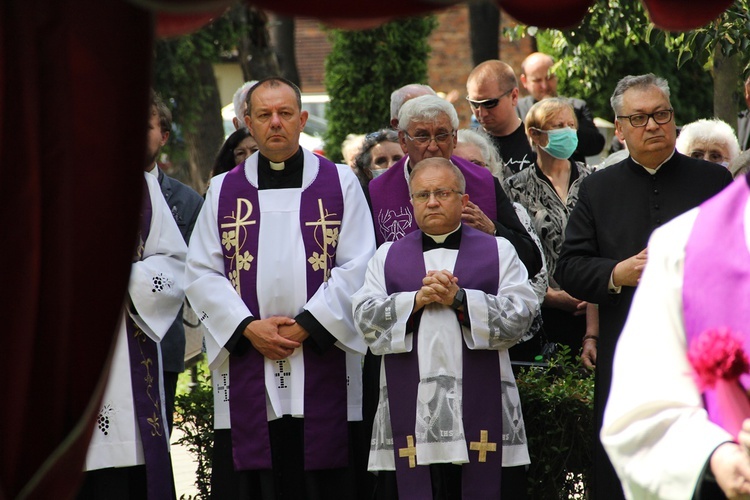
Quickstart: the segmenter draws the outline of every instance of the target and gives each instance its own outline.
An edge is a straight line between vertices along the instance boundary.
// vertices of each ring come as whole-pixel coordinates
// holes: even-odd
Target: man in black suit
[[[596,365],[595,416],[597,442],[593,491],[596,499],[610,499],[623,498],[621,486],[598,439],[604,408],[609,392],[615,346],[625,321],[634,293],[647,259],[646,248],[648,239],[652,231],[676,216],[698,205],[723,189],[732,179],[727,169],[719,165],[685,156],[675,151],[676,129],[668,82],[652,74],[628,76],[620,80],[610,100],[616,116],[616,135],[627,144],[630,156],[624,160],[587,177],[580,187],[579,200],[569,219],[555,277],[562,288],[572,295],[599,306],[600,330],[599,338],[587,335],[584,339],[584,351]]]
[[[557,77],[551,70],[554,64],[554,59],[547,54],[536,52],[526,57],[521,66],[520,81],[530,95],[519,99],[516,109],[519,117],[525,121],[526,115],[533,104],[548,97],[557,97]],[[585,101],[575,98],[568,98],[574,109],[578,123],[578,147],[571,158],[576,161],[586,162],[585,157],[598,155],[602,150],[605,144],[605,138],[599,131],[593,121],[592,115]]]
[[[159,95],[151,91],[151,111],[148,128],[146,153],[144,169],[149,173],[157,177],[161,190],[186,244],[188,243],[204,199],[191,188],[165,174],[156,164],[156,160],[162,148],[168,140],[172,121],[171,113]],[[185,368],[184,356],[186,343],[182,308],[161,343],[163,375],[167,418],[170,432],[172,428],[174,410],[174,401],[178,376]]]

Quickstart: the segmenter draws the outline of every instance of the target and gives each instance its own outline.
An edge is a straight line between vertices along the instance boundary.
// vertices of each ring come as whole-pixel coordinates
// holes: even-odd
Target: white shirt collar
[[[653,175],[657,173],[657,172],[661,167],[662,166],[672,158],[675,152],[675,150],[674,149],[668,158],[667,158],[655,168],[653,169],[646,167],[638,162],[631,156],[634,162],[646,170],[649,174]]]

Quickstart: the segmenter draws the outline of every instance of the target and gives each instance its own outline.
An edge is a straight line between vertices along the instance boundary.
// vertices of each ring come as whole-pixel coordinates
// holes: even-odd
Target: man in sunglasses
[[[587,177],[580,186],[578,203],[571,213],[554,277],[563,289],[575,297],[599,305],[600,338],[588,338],[584,341],[594,344],[596,369],[595,410],[597,442],[594,477],[594,498],[623,499],[621,486],[598,439],[605,404],[609,394],[614,351],[647,259],[646,247],[651,231],[716,194],[731,182],[731,175],[723,166],[685,156],[675,151],[676,131],[674,111],[669,100],[670,93],[667,81],[652,74],[627,76],[620,80],[610,100],[616,116],[616,135],[627,144],[630,157]]]
[[[523,123],[516,111],[519,94],[518,83],[513,69],[507,64],[498,60],[489,60],[478,65],[470,73],[467,80],[467,98],[478,122],[491,138],[503,162],[515,174],[534,163],[535,157],[525,132]]]
[[[531,106],[541,100],[551,97],[557,97],[557,76],[551,71],[555,60],[549,55],[539,52],[535,52],[526,57],[522,63],[520,78],[522,84],[530,95],[519,99],[516,110],[520,118],[524,120]],[[574,109],[578,123],[577,135],[578,139],[578,146],[571,159],[586,163],[585,156],[595,156],[601,152],[606,142],[605,138],[599,131],[593,121],[592,115],[585,101],[573,98],[568,98]]]

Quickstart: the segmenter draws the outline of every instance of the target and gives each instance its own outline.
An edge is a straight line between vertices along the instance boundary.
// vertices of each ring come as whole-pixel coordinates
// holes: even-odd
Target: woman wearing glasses
[[[384,172],[394,164],[400,160],[404,155],[398,141],[398,134],[395,130],[389,129],[382,129],[366,135],[363,142],[360,150],[353,160],[354,170],[361,183],[365,185],[371,180]]]
[[[576,298],[561,289],[552,278],[564,238],[568,218],[578,200],[578,189],[582,180],[591,173],[591,169],[582,163],[574,162],[569,159],[577,147],[577,121],[573,107],[565,98],[549,98],[538,102],[530,108],[525,121],[525,130],[532,148],[536,151],[536,161],[532,167],[524,170],[507,179],[504,186],[510,198],[524,206],[531,216],[536,232],[541,239],[550,280],[542,307],[543,329],[550,341],[570,346],[572,355],[577,355],[582,345],[582,339],[587,329],[587,303]],[[597,333],[597,322],[591,317],[591,334]]]

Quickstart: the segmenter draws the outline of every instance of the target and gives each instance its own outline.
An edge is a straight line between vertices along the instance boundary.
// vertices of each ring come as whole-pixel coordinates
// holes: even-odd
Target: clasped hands
[[[289,357],[309,335],[307,331],[298,324],[294,319],[281,316],[272,316],[272,317],[260,320],[255,320],[248,324],[243,334],[262,355],[272,360],[280,360]]]
[[[458,280],[451,272],[444,269],[439,271],[433,270],[428,271],[422,282],[422,286],[417,292],[415,299],[415,306],[413,312],[416,312],[428,304],[433,303],[439,303],[447,306],[451,306],[459,289],[457,284]]]

